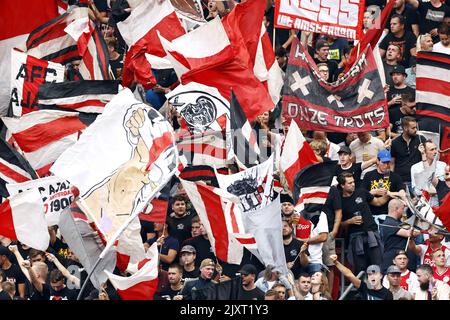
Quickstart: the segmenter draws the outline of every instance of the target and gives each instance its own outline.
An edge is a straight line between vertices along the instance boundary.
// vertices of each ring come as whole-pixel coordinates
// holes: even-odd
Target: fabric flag
[[[244,214],[252,212],[265,206],[269,202],[273,195],[273,154],[270,158],[261,164],[231,175],[226,175],[215,173],[220,187],[230,193],[238,197],[240,200],[239,208]]]
[[[65,67],[58,63],[51,62],[33,57],[22,52],[14,48],[11,53],[11,96],[12,112],[14,116],[21,116],[32,111],[38,110],[38,103],[37,95],[39,86],[44,83],[59,82],[63,82],[64,80]]]
[[[52,110],[40,110],[25,115],[20,118],[14,118],[2,117],[3,122],[12,136],[12,140],[18,145],[24,156],[41,177],[49,173],[49,169],[55,160],[70,146],[76,142],[81,131],[85,129],[86,125],[80,120],[77,113]]]
[[[417,55],[416,88],[416,99],[417,107],[416,114],[421,117],[430,117],[439,122],[444,126],[450,126],[450,56],[442,53],[421,51]]]
[[[142,242],[141,231],[141,225],[138,217],[135,217],[130,225],[125,229],[123,233],[118,239],[116,245],[116,251],[117,255],[116,266],[121,272],[125,272],[127,270],[129,263],[133,264],[137,263],[145,258],[145,250]]]
[[[44,209],[45,217],[48,226],[58,225],[59,216],[63,209],[69,206],[73,200],[73,195],[70,190],[70,183],[67,181],[56,176],[48,176],[50,177],[41,178],[19,183],[9,183],[6,187],[11,196],[31,189],[37,189],[41,193]]]
[[[206,21],[204,17],[201,0],[170,0],[171,4],[173,5],[176,12],[180,20],[185,20],[190,23],[196,25],[205,23]]]
[[[247,168],[260,162],[259,155],[260,155],[260,151],[257,140],[256,134],[246,116],[234,92],[232,90],[231,97],[230,126],[233,146],[233,151],[237,162]]]
[[[88,127],[81,136],[79,141],[61,155],[52,167],[51,172],[68,180],[79,189],[80,195],[95,217],[96,222],[100,226],[108,239],[128,220],[142,212],[152,198],[161,190],[177,169],[177,153],[174,144],[173,129],[163,116],[151,107],[137,100],[129,89],[124,89],[109,102],[102,113],[93,124]]]
[[[337,162],[335,161],[326,161],[326,162],[310,165],[302,169],[295,177],[293,192],[293,199],[296,204],[295,207],[296,211],[300,213],[305,209],[309,212],[321,209],[327,198],[334,174],[335,167]]]
[[[167,184],[160,192],[157,197],[154,198],[143,212],[139,214],[139,219],[143,221],[147,221],[157,223],[165,223],[167,217],[167,213],[169,205],[169,199],[171,184]]]
[[[433,210],[434,214],[438,217],[444,226],[447,230],[450,230],[450,194],[447,194],[442,200],[442,204],[438,207],[434,207]]]
[[[302,129],[341,132],[353,132],[370,131],[390,126],[386,100],[377,66],[370,46],[363,49],[358,60],[351,70],[335,83],[331,84],[323,80],[319,74],[315,62],[303,48],[298,39],[294,39],[286,73],[283,101],[283,114],[286,119],[293,118]]]
[[[445,126],[443,129],[443,134],[440,146],[440,161],[442,161],[450,165],[450,126]]]
[[[239,48],[230,41],[219,17],[218,17],[189,33],[176,39],[171,42],[160,35],[161,42],[182,84],[193,82],[201,83],[208,86],[217,88],[223,97],[230,101],[232,88],[238,97],[249,121],[253,120],[262,113],[272,109],[274,105],[264,85],[254,76],[253,71],[239,54]]]
[[[358,59],[358,53],[369,45],[374,49],[379,41],[379,40],[382,35],[388,20],[390,17],[396,1],[388,1],[388,2],[382,11],[378,21],[376,21],[376,25],[374,25],[365,33],[358,45],[351,50],[349,59],[345,66],[344,72],[348,72],[353,65]]]
[[[227,122],[230,116],[230,104],[220,93],[216,88],[210,87],[199,83],[191,82],[184,85],[179,85],[172,91],[166,95],[170,104],[175,107],[177,111],[183,118],[187,125],[187,130],[191,133],[195,134],[210,131],[221,131],[226,129]]]
[[[283,274],[287,274],[288,270],[286,265],[286,261],[284,251],[282,235],[282,226],[280,197],[277,198],[263,207],[251,212],[243,213],[242,215],[245,229],[248,233],[253,235],[255,239],[259,254],[263,262],[266,266],[270,264],[281,270]]]
[[[4,0],[0,2],[0,10],[4,13],[0,22],[0,62],[0,73],[2,76],[0,79],[0,115],[6,115],[11,91],[10,85],[11,65],[9,62],[11,58],[11,50],[15,47],[20,47],[26,49],[23,45],[30,31],[42,24],[58,16],[58,9],[55,1],[47,0]]]
[[[81,58],[81,62],[79,66],[79,71],[84,80],[107,80],[111,79],[109,72],[110,71],[109,60],[109,53],[104,38],[96,28],[94,23],[89,17],[86,17],[75,20],[63,30],[66,32],[76,41],[79,54]]]
[[[147,258],[141,261],[137,266],[137,271],[129,277],[124,277],[113,274],[105,269],[105,273],[113,286],[122,300],[153,300],[158,284],[158,269],[159,257],[156,243],[147,251],[151,252],[152,257],[151,259]]]
[[[10,183],[19,183],[38,178],[35,172],[26,159],[24,159],[22,155],[17,152],[12,146],[2,139],[0,139],[0,196],[6,199],[9,195],[6,185]]]
[[[87,216],[80,208],[77,202],[75,202],[61,212],[58,224],[60,232],[67,244],[74,253],[88,273],[90,272],[104,248],[106,244],[104,236],[94,222],[90,221]],[[103,260],[99,264],[93,273],[90,279],[95,288],[99,289],[103,283],[107,280],[107,277],[102,270],[107,270],[111,271],[115,268],[116,262],[116,255],[114,250],[111,250]]]
[[[223,18],[222,22],[232,45],[239,49],[239,55],[244,61],[248,59],[249,68],[253,70],[255,77],[262,82],[267,83],[268,89],[274,105],[279,102],[281,90],[283,85],[282,72],[276,60],[272,45],[263,24],[263,20],[266,4],[264,1],[254,0],[248,0],[244,2],[237,4],[230,13]]]
[[[198,215],[207,233],[216,257],[225,262],[232,264],[240,264],[243,256],[243,246],[236,238],[241,234],[245,234],[245,230],[242,222],[242,218],[239,210],[235,210],[239,201],[236,197],[221,189],[199,183],[191,182],[181,179],[182,184]]]
[[[219,187],[215,173],[215,171],[213,167],[206,165],[201,165],[197,166],[189,166],[183,169],[179,174],[179,178],[189,181],[194,181],[192,182],[201,181],[210,181],[211,185]],[[224,168],[222,169],[218,169],[218,171],[224,174],[228,174],[228,168]]]
[[[80,58],[76,41],[67,33],[63,30],[72,22],[77,19],[88,17],[88,10],[87,5],[81,4],[77,6],[73,6],[65,13],[43,24],[31,31],[26,41],[26,53],[40,59],[47,60],[63,64],[64,65]]]
[[[158,69],[164,69],[171,68],[170,62],[165,59],[166,54],[160,42],[157,31],[166,39],[171,40],[186,34],[170,2],[170,1],[155,1],[143,1],[136,7],[132,9],[131,13],[124,21],[117,23],[119,31],[125,41],[130,48],[126,54],[122,73],[122,85],[129,87],[135,82],[142,84],[145,89],[150,89],[157,83],[152,73],[151,68]]]
[[[119,82],[114,80],[80,80],[78,81],[67,81],[60,83],[49,83],[41,85],[38,92],[39,107],[42,109],[53,109],[71,111],[76,111],[86,113],[102,113],[106,104],[119,92]]]
[[[314,152],[304,137],[296,122],[295,121],[291,121],[290,127],[285,139],[281,156],[280,165],[280,171],[283,172],[286,179],[288,182],[289,188],[292,192],[294,189],[295,175],[305,167],[319,162]]]
[[[16,240],[35,249],[46,251],[49,245],[50,237],[48,231],[43,209],[43,205],[40,193],[37,189],[31,189],[10,197],[0,204],[0,235],[8,238],[12,240]]]

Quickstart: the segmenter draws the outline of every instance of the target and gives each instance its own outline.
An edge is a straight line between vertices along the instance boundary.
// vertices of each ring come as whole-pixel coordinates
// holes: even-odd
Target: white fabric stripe
[[[78,139],[78,132],[73,134],[65,137],[57,141],[55,141],[33,152],[28,153],[24,153],[24,157],[28,160],[31,166],[36,170],[54,162],[64,151],[75,143]]]
[[[76,42],[68,35],[66,35],[61,37],[47,41],[31,49],[26,52],[28,54],[36,57],[41,58],[54,53],[68,47],[76,45]]]
[[[416,91],[416,103],[422,103],[433,104],[442,107],[450,109],[450,96],[433,92],[421,91]],[[449,86],[450,88],[450,84],[449,82]]]
[[[23,192],[9,198],[11,207],[15,232],[19,241],[33,248],[45,251],[47,250],[50,239],[46,222],[43,204],[42,197],[38,189],[34,188]]]
[[[147,60],[150,64],[153,70],[154,69],[169,69],[173,68],[172,64],[170,60],[166,58],[162,58],[157,56],[146,53],[145,52],[145,56]]]
[[[262,43],[262,36],[263,36],[266,29],[263,23],[261,27],[261,32],[259,38],[255,60],[253,71],[257,79],[261,81],[261,82],[266,81],[269,79],[269,73],[267,69],[264,57],[264,55]]]
[[[75,110],[80,112],[91,113],[103,113],[104,109],[104,107],[96,107],[90,106],[92,107],[87,106],[86,107],[76,108]]]
[[[3,158],[0,158],[0,163],[8,167],[12,170],[23,176],[27,177],[31,179],[31,177],[29,173],[17,166],[4,160]],[[0,173],[1,175],[1,171]]]
[[[314,193],[319,192],[324,192],[328,193],[330,189],[330,187],[328,186],[319,187],[321,186],[317,187],[305,187],[301,188],[300,192],[300,196],[298,197],[301,197],[301,195],[306,194]]]
[[[126,290],[141,283],[145,281],[150,281],[156,279],[158,276],[158,270],[159,256],[156,250],[156,253],[153,258],[149,261],[139,270],[130,277],[124,277],[113,274],[108,271],[104,271],[113,285],[117,290]],[[152,245],[151,249],[154,251],[155,250]]]
[[[287,134],[284,143],[283,151],[281,155],[280,164],[282,171],[285,171],[296,163],[299,159],[299,153],[303,147],[304,142],[306,141],[297,124],[296,121],[292,120]]]
[[[420,78],[429,78],[448,82],[450,86],[450,80],[449,78],[450,70],[445,69],[433,66],[417,64],[416,77],[420,82]]]
[[[283,86],[284,82],[282,74],[282,71],[278,64],[276,60],[275,61],[272,65],[269,70],[268,89],[270,95],[272,99],[272,102],[276,105],[280,99],[280,93]]]
[[[1,118],[10,131],[14,134],[23,131],[32,127],[38,124],[43,124],[59,119],[66,117],[74,117],[78,116],[78,113],[61,111],[55,110],[41,110],[33,112],[24,115],[20,118],[16,118],[4,117]]]
[[[305,199],[300,203],[305,204],[313,203],[316,204],[324,204],[326,202],[326,198],[321,198],[317,197],[315,198],[309,198]]]
[[[166,57],[165,57],[170,63],[174,69],[179,79],[180,79],[183,74],[188,72],[190,70],[189,69],[179,62],[170,52],[175,52],[176,50],[172,43],[163,37],[161,35],[158,31],[157,33],[161,43],[166,53]]]
[[[114,94],[88,94],[84,95],[82,94],[78,96],[68,97],[66,97],[50,99],[45,99],[39,100],[39,104],[52,105],[54,104],[59,105],[74,104],[89,100],[101,100],[105,101],[105,103],[111,100],[116,95]]]
[[[133,11],[132,9],[130,16],[124,21],[117,23],[118,30],[129,47],[134,44],[142,38],[156,25],[167,16],[175,11],[169,1],[144,1],[137,6]]]

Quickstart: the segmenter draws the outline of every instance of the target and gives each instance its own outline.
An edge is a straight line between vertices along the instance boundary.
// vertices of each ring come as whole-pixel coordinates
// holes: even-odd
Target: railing
[[[345,298],[353,287],[354,287],[353,283],[351,283],[347,288],[343,294],[337,299],[340,300],[344,300]],[[362,277],[364,275],[365,271],[360,271],[358,275],[357,276],[358,279]],[[342,276],[343,278],[343,275]]]

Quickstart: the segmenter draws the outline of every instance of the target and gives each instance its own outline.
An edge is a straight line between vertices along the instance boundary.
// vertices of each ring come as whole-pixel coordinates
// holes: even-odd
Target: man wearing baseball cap
[[[238,300],[264,300],[264,292],[256,287],[255,283],[257,275],[257,271],[256,267],[251,264],[246,264],[238,271],[241,275],[242,286],[238,294]]]
[[[359,163],[354,163],[352,157],[352,152],[350,148],[346,146],[341,146],[338,152],[339,159],[339,163],[336,165],[336,169],[335,174],[337,176],[343,172],[349,172],[353,175],[357,189],[360,185],[361,181],[361,177],[362,171],[376,163],[376,159],[375,157]]]
[[[316,64],[322,63],[326,63],[328,67],[329,72],[329,76],[327,80],[328,82],[332,82],[336,81],[337,77],[337,75],[338,65],[336,61],[330,60],[328,59],[329,51],[330,47],[327,41],[323,39],[320,39],[316,41],[315,49],[314,60]]]
[[[387,269],[386,276],[386,277],[389,283],[389,289],[393,296],[393,300],[412,300],[413,298],[410,292],[409,292],[400,286],[401,276],[401,271],[397,266],[393,265],[392,265]]]
[[[183,246],[180,252],[180,263],[183,267],[183,278],[195,278],[199,276],[199,270],[196,266],[195,264],[196,254],[196,250],[193,246],[189,245],[184,245],[186,246]]]
[[[198,278],[188,282],[186,282],[179,296],[175,296],[173,300],[195,300],[195,295],[193,295],[194,291],[206,288],[210,286],[213,286],[215,282],[212,280],[216,265],[212,259],[207,258],[202,261],[200,267],[200,275]]]

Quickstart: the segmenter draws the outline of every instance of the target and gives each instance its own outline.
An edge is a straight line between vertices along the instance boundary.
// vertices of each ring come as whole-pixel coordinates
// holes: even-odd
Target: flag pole
[[[273,31],[273,40],[272,38],[273,46],[273,50],[275,51],[276,34],[276,28],[274,24]]]

